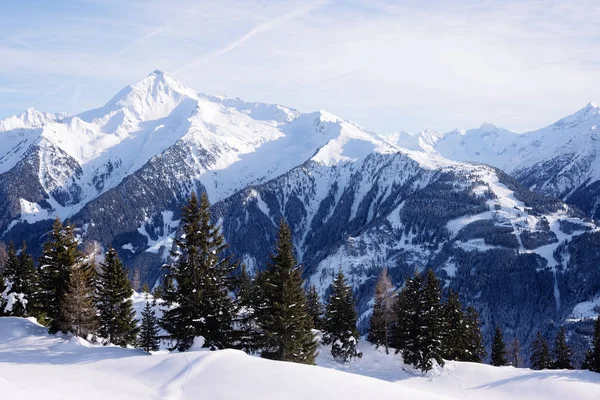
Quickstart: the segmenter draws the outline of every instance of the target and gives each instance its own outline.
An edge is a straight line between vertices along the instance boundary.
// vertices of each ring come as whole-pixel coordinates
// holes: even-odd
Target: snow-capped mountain
[[[386,266],[397,285],[416,269],[435,268],[447,287],[460,289],[463,300],[480,308],[486,330],[498,323],[526,343],[535,328],[549,331],[579,303],[590,300],[600,291],[600,282],[591,261],[572,261],[597,259],[590,252],[597,233],[595,225],[562,201],[531,192],[499,169],[462,160],[509,166],[517,159],[541,160],[532,149],[544,149],[544,155],[566,136],[594,122],[598,111],[593,107],[546,129],[560,139],[535,142],[545,132],[516,135],[490,125],[443,135],[430,130],[416,136],[403,132],[387,139],[324,111],[302,113],[291,108],[197,93],[162,71],[155,71],[138,83],[122,90],[102,107],[71,116],[45,114],[32,111],[0,122],[0,232],[4,241],[26,239],[32,251],[38,251],[54,217],[69,218],[78,228],[83,242],[93,241],[118,249],[125,264],[141,273],[142,281],[153,285],[159,278],[179,225],[180,208],[192,191],[206,191],[232,252],[252,269],[262,269],[272,248],[279,218],[285,218],[293,229],[299,259],[305,265],[305,277],[325,295],[334,273],[342,268],[353,281],[363,325],[368,319],[374,283],[381,268]],[[587,276],[577,288],[572,283]],[[519,320],[534,321],[529,324],[514,324]]]
[[[510,173],[526,186],[535,191],[560,198],[578,207],[591,217],[598,218],[600,199],[600,147],[597,129],[600,125],[600,107],[590,103],[573,114],[562,119],[547,127],[533,131],[517,134],[490,124],[485,124],[476,129],[452,131],[444,134],[432,131],[424,131],[419,134],[410,134],[403,131],[385,136],[388,141],[399,146],[439,155],[453,160],[486,163],[502,169]]]

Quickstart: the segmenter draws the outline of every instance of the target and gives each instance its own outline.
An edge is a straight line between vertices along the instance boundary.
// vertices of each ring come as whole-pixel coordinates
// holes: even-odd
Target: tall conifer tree
[[[158,351],[160,348],[160,343],[158,319],[156,316],[155,312],[147,298],[146,299],[146,303],[141,315],[142,317],[138,340],[138,346],[147,352],[154,351]]]
[[[567,344],[565,327],[561,327],[557,334],[553,351],[554,357],[554,361],[553,365],[554,369],[574,369],[571,361],[572,351],[571,347]]]
[[[261,355],[264,358],[308,364],[314,364],[316,353],[317,343],[312,332],[313,324],[312,319],[307,310],[307,300],[299,266],[294,255],[291,231],[283,219],[280,223],[275,253],[271,256],[267,269],[258,275],[257,281],[256,314],[259,344],[262,350]]]
[[[535,338],[532,343],[532,347],[530,361],[531,368],[535,370],[552,369],[552,359],[550,353],[549,347],[547,342],[541,334],[542,333],[538,330]]]
[[[129,344],[134,344],[137,339],[138,328],[132,301],[133,289],[115,249],[109,248],[105,255],[105,259],[101,266],[101,270],[98,277],[96,293],[96,304],[98,309],[99,319],[99,329],[98,333],[110,343],[125,347]]]
[[[349,361],[361,355],[357,349],[357,345],[359,336],[356,327],[357,318],[356,316],[355,303],[352,288],[347,284],[343,272],[339,271],[332,285],[332,290],[326,305],[325,316],[323,323],[324,336],[323,339],[324,344],[332,346],[331,353],[334,358],[338,361],[343,362]]]
[[[176,249],[172,255],[176,262],[167,266],[170,281],[176,283],[165,291],[166,308],[163,315],[162,324],[175,342],[175,348],[184,351],[190,348],[196,336],[204,337],[205,347],[215,349],[228,347],[232,341],[232,325],[235,306],[228,292],[232,285],[232,273],[237,265],[231,261],[231,257],[222,255],[227,247],[218,227],[210,221],[209,201],[205,192],[199,200],[193,192],[187,205],[183,207],[181,220],[182,234],[176,241]]]
[[[465,318],[467,322],[466,355],[467,357],[462,361],[481,362],[488,355],[483,344],[483,339],[480,327],[479,316],[474,307],[469,306],[466,311]]]
[[[319,294],[315,286],[311,285],[308,290],[307,295],[307,303],[308,301],[307,309],[308,313],[311,317],[313,321],[313,325],[315,329],[322,329],[323,310],[324,308],[321,302]]]
[[[67,223],[64,227],[59,218],[56,218],[48,240],[44,245],[42,254],[39,261],[41,278],[41,308],[48,320],[50,333],[61,331],[65,334],[71,326],[65,321],[64,308],[64,303],[67,299],[67,294],[69,290],[70,276],[72,270],[81,266],[83,262],[83,254],[79,251],[73,225]]]
[[[587,352],[584,364],[586,369],[591,370],[589,371],[600,373],[600,316],[597,316],[594,327],[594,332],[590,348]]]
[[[443,307],[443,325],[442,336],[442,354],[445,359],[463,361],[470,361],[470,350],[468,347],[468,325],[459,300],[458,293],[450,290],[447,300]]]
[[[506,346],[504,340],[502,331],[500,327],[496,327],[495,333],[492,340],[491,365],[496,366],[503,366],[508,365]]]

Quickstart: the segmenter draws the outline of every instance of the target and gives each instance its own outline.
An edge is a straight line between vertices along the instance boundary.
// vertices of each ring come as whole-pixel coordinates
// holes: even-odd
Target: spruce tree
[[[235,342],[235,347],[249,353],[253,353],[256,349],[255,325],[254,298],[256,292],[253,281],[247,272],[245,265],[242,263],[240,273],[236,280],[236,304],[237,308],[235,330],[236,335]]]
[[[590,348],[587,352],[584,364],[585,364],[585,368],[593,372],[600,373],[600,316],[598,316],[595,323],[594,328],[594,332]]]
[[[39,261],[41,280],[41,294],[40,303],[41,309],[48,321],[50,334],[61,331],[65,334],[71,326],[65,320],[63,312],[69,289],[70,275],[72,270],[76,270],[83,262],[83,254],[79,251],[73,225],[67,223],[64,227],[59,218],[55,219],[52,230],[49,234],[49,240],[44,244],[42,254]]]
[[[93,293],[93,289],[90,285],[90,271],[81,265],[75,265],[70,268],[69,279],[66,293],[63,294],[63,298],[61,302],[61,326],[60,330],[64,332],[70,332],[77,336],[85,338],[88,334],[95,332],[98,323]]]
[[[468,328],[467,321],[461,307],[458,295],[455,291],[450,290],[447,300],[443,307],[443,319],[442,342],[442,352],[443,358],[450,360],[466,361],[470,361],[470,353],[467,342],[468,340]]]
[[[4,277],[2,273],[0,273],[0,317],[5,316],[6,311],[7,301],[4,296],[4,293],[7,289],[7,285]]]
[[[154,351],[158,351],[160,348],[160,343],[158,319],[156,316],[155,312],[147,298],[146,299],[146,304],[141,314],[142,316],[141,325],[139,331],[138,342],[138,346],[147,352]]]
[[[370,320],[370,325],[367,340],[379,347],[384,346],[387,355],[389,353],[389,346],[392,333],[392,329],[394,322],[394,303],[395,299],[392,291],[394,287],[387,272],[387,268],[383,268],[381,272],[376,285],[373,311]]]
[[[308,290],[307,295],[307,312],[311,317],[313,321],[313,325],[315,329],[321,329],[322,327],[323,312],[324,308],[321,302],[319,294],[315,286],[311,285]]]
[[[567,344],[565,327],[561,327],[557,334],[553,351],[554,356],[553,369],[574,369],[571,361],[572,351],[571,347]]]
[[[466,347],[466,358],[462,361],[476,362],[480,363],[488,355],[483,344],[483,338],[480,327],[479,316],[474,307],[469,306],[466,311],[465,317],[466,321],[467,335],[465,343]]]
[[[547,342],[541,334],[542,333],[538,330],[535,338],[532,343],[532,347],[530,361],[531,368],[535,370],[552,369],[552,359],[550,353],[549,347]]]
[[[173,339],[178,350],[185,351],[192,345],[195,337],[200,336],[204,337],[204,346],[213,349],[229,347],[232,341],[232,325],[235,306],[229,292],[232,282],[232,272],[237,266],[229,256],[223,256],[227,246],[218,227],[211,222],[210,206],[207,195],[203,192],[200,201],[193,192],[187,205],[182,208],[181,229],[183,234],[175,241],[176,249],[172,254],[176,262],[166,266],[169,272],[169,278],[174,284],[165,293],[166,306],[161,323]]]
[[[311,316],[307,313],[307,300],[299,266],[294,255],[291,231],[283,219],[280,223],[275,254],[271,255],[267,268],[257,276],[256,318],[258,329],[258,343],[262,351],[260,355],[264,358],[308,364],[314,364],[316,353],[317,343],[312,332],[313,324]]]
[[[419,343],[418,338],[420,334],[421,326],[420,315],[422,304],[423,277],[415,271],[414,276],[406,281],[398,296],[398,300],[395,304],[396,323],[393,332],[393,345],[397,351],[402,353],[404,361],[408,364],[416,365],[419,359]]]
[[[425,281],[418,273],[408,281],[399,296],[396,309],[397,314],[396,330],[394,334],[394,341],[398,350],[402,351],[403,358],[406,363],[413,365],[423,371],[429,371],[433,366],[432,359],[442,366],[444,363],[442,357],[442,336],[443,320],[441,304],[441,291],[439,281],[432,270],[428,270]]]
[[[493,338],[492,342],[491,361],[491,365],[496,366],[503,366],[508,365],[506,347],[503,336],[502,330],[497,325]]]
[[[125,347],[129,344],[134,344],[137,339],[138,328],[132,301],[133,289],[115,249],[109,248],[105,255],[105,259],[101,266],[101,270],[98,277],[96,293],[96,305],[98,310],[99,320],[99,328],[98,332],[100,336],[106,338],[108,343],[110,343]]]
[[[340,362],[345,362],[361,356],[357,349],[357,344],[359,336],[356,327],[357,318],[356,314],[354,297],[351,287],[347,285],[343,272],[339,271],[333,283],[331,292],[325,308],[325,317],[323,323],[323,344],[332,346],[331,353],[334,359]]]

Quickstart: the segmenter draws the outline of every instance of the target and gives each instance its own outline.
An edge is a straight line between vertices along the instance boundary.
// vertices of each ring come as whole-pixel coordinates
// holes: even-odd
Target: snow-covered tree
[[[332,346],[331,353],[335,360],[345,362],[361,356],[357,349],[357,345],[359,336],[356,327],[357,318],[356,316],[355,303],[352,288],[346,282],[343,272],[339,271],[333,283],[331,292],[325,308],[325,316],[323,322],[323,343]]]
[[[96,295],[96,305],[98,310],[99,322],[99,335],[107,339],[108,343],[112,343],[123,347],[136,342],[138,330],[132,301],[133,289],[121,262],[115,249],[109,248],[105,255],[105,259],[101,266],[101,270],[98,276]]]

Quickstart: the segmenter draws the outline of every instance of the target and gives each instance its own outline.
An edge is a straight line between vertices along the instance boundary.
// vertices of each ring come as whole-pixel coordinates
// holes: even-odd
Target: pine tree
[[[488,355],[483,344],[483,339],[480,327],[479,316],[474,307],[468,306],[465,317],[466,321],[467,334],[465,346],[466,346],[466,357],[463,361],[477,362],[480,363]]]
[[[432,270],[428,270],[425,281],[417,272],[413,278],[408,280],[399,295],[396,310],[397,321],[394,336],[394,340],[397,350],[402,351],[404,361],[424,371],[430,370],[433,366],[433,359],[443,366],[442,351],[442,334],[443,320],[441,304],[441,291],[439,281]]]
[[[359,336],[356,327],[357,318],[356,314],[354,297],[351,287],[347,285],[344,274],[340,270],[332,284],[332,290],[325,308],[325,317],[323,323],[323,344],[332,346],[331,353],[334,359],[341,362],[349,361],[362,355],[357,350],[357,344]]]
[[[393,332],[393,345],[397,351],[402,353],[404,361],[408,364],[416,365],[419,359],[419,344],[418,339],[421,327],[420,315],[422,303],[422,298],[423,277],[416,272],[412,278],[407,279],[398,296],[398,299],[395,305],[396,322]]]
[[[236,304],[237,308],[235,329],[236,337],[235,347],[248,353],[252,353],[256,350],[255,323],[254,297],[256,292],[253,281],[247,272],[245,265],[242,263],[240,273],[236,280]]]
[[[496,327],[495,333],[492,340],[491,365],[496,366],[503,366],[508,365],[508,362],[506,352],[506,346],[503,337],[502,331],[500,327]]]
[[[596,319],[594,333],[591,343],[591,348],[587,351],[584,365],[585,363],[585,368],[593,372],[600,373],[600,315]]]
[[[228,347],[233,339],[232,330],[233,317],[235,306],[229,294],[229,290],[232,285],[232,273],[238,264],[231,262],[231,256],[222,256],[227,247],[217,225],[211,224],[208,197],[204,192],[199,202],[195,193],[192,194],[188,204],[182,208],[182,236],[175,242],[177,249],[171,255],[177,260],[174,264],[166,266],[170,275],[169,279],[176,284],[167,290],[165,294],[166,306],[161,323],[175,342],[175,348],[184,351],[190,348],[196,336],[204,337],[204,346],[213,349]]]
[[[94,332],[97,327],[97,319],[92,287],[90,285],[90,271],[81,265],[76,265],[71,267],[67,289],[63,296],[61,303],[61,331],[66,332],[70,332],[77,336],[85,338],[90,333]]]
[[[7,289],[7,285],[4,277],[2,273],[0,273],[0,317],[5,316],[6,311],[5,310],[7,305],[7,301],[4,296],[4,293]]]
[[[561,327],[558,332],[556,337],[555,344],[553,351],[554,357],[553,369],[574,369],[571,361],[572,351],[571,347],[567,344],[565,327]]]
[[[307,313],[307,300],[299,267],[293,252],[292,235],[289,227],[282,219],[280,223],[275,254],[271,255],[269,263],[266,270],[259,274],[257,278],[256,317],[258,328],[258,344],[262,350],[261,357],[270,359],[310,364],[314,364],[316,353],[317,343],[312,332],[313,325],[311,316]]]
[[[520,343],[518,339],[519,338],[514,338],[510,346],[509,353],[510,363],[513,367],[518,368],[523,366],[523,360],[521,356],[521,352]]]
[[[117,251],[110,247],[106,253],[104,262],[101,265],[101,271],[98,278],[96,293],[96,304],[99,316],[99,335],[107,339],[107,343],[112,343],[123,347],[136,342],[138,330],[132,300],[133,290],[122,264],[118,257]]]
[[[142,316],[138,339],[138,346],[147,352],[154,351],[158,351],[160,348],[160,343],[158,319],[155,314],[155,312],[147,298],[146,299],[146,304],[141,314]]]
[[[389,353],[389,344],[392,333],[392,329],[394,322],[394,304],[395,300],[393,292],[394,287],[388,274],[387,268],[383,268],[381,272],[376,285],[373,311],[370,320],[370,326],[367,340],[379,347],[384,346],[387,355]]]
[[[69,222],[65,227],[57,217],[52,230],[49,234],[49,239],[44,245],[42,255],[39,260],[41,279],[41,291],[40,306],[49,323],[49,332],[54,333],[61,331],[65,334],[71,326],[65,320],[64,311],[67,294],[69,290],[70,275],[72,270],[76,270],[83,263],[83,255],[79,250],[73,227]]]
[[[313,325],[315,329],[321,329],[322,327],[323,312],[324,308],[322,303],[321,303],[319,294],[315,286],[311,285],[308,290],[307,295],[307,312],[311,317],[313,321]]]
[[[537,330],[536,336],[532,344],[532,348],[530,360],[531,368],[535,370],[552,369],[552,361],[548,344],[541,334],[541,332]]]
[[[458,295],[455,291],[450,290],[447,300],[443,307],[443,317],[442,346],[442,352],[443,358],[451,360],[470,361],[470,354],[467,342],[468,338],[468,328],[467,321],[461,307]]]

